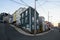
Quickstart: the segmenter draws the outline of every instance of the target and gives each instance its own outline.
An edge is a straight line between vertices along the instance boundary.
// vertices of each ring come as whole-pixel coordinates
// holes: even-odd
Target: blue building
[[[20,14],[21,18],[20,17],[21,27],[22,28],[32,33],[34,33],[34,27],[35,27],[34,25],[35,21],[34,20],[35,16],[34,18],[35,9],[34,9],[31,7],[28,8]],[[38,24],[39,16],[39,15],[37,11],[36,12],[36,32],[38,32],[39,28],[39,22]]]

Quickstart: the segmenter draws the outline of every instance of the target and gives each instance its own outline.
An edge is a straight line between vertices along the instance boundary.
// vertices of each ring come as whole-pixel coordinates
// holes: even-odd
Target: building
[[[0,21],[3,20],[3,17],[0,13]]]
[[[55,26],[50,22],[46,21],[45,22],[45,23],[47,26],[49,30],[51,28]]]
[[[4,16],[4,21],[9,22],[7,23],[12,23],[13,21],[13,16],[9,14],[5,17]]]
[[[58,23],[58,27],[60,27],[60,23]]]
[[[4,12],[0,14],[0,20],[4,22],[5,20],[5,18],[8,14]]]
[[[44,24],[45,19],[42,15],[41,17],[40,15],[39,20],[40,32],[46,31],[45,30],[45,22]]]
[[[12,23],[13,21],[13,16],[11,14],[9,17],[9,23]]]
[[[20,23],[20,16],[21,18],[20,14],[27,9],[25,8],[21,7],[12,14],[13,18],[13,22],[16,22],[17,25],[21,24]]]
[[[45,30],[49,30],[49,25],[47,21],[45,21]]]
[[[29,7],[19,15],[22,17],[20,18],[21,24],[22,26],[20,27],[32,33],[34,33],[35,28],[34,30],[34,25],[35,21],[34,20],[35,16],[34,18],[35,9],[31,8],[33,7]],[[39,22],[38,24],[39,15],[37,11],[36,12],[36,33],[39,29]]]
[[[13,16],[8,13],[3,12],[3,13],[0,14],[0,21],[5,22],[12,23],[13,17]]]
[[[2,13],[2,17],[4,22],[6,22],[11,23],[13,19],[12,16],[12,15],[6,13]]]

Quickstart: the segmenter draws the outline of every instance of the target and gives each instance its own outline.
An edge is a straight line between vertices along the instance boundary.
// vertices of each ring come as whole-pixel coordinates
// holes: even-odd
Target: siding
[[[16,14],[14,12],[13,17],[13,21],[16,21]]]

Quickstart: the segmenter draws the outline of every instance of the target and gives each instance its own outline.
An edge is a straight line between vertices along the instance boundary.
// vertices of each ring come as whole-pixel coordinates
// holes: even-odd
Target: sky
[[[36,9],[39,14],[39,16],[44,16],[46,21],[48,21],[48,12],[49,14],[49,21],[52,22],[56,27],[58,22],[59,24],[60,20],[60,0],[37,0],[36,3]],[[0,0],[0,13],[5,12],[11,14],[12,14],[18,9],[21,7],[28,7],[14,2],[10,0]],[[23,4],[27,3],[25,4],[27,4],[32,7],[34,8],[35,7],[34,4],[35,6],[34,0],[22,0],[26,3],[21,2],[20,0],[13,0]]]

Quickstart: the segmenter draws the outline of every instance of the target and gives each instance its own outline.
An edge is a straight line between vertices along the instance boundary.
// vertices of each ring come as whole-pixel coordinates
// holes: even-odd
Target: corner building
[[[34,9],[31,7],[28,8],[23,12],[20,14],[21,18],[20,17],[21,24],[22,26],[20,27],[28,31],[33,33],[34,31],[34,27],[35,27],[34,25],[35,21],[34,20],[35,16],[34,18],[35,9]],[[36,33],[39,29],[39,21],[38,23],[39,15],[37,11],[36,12]]]

